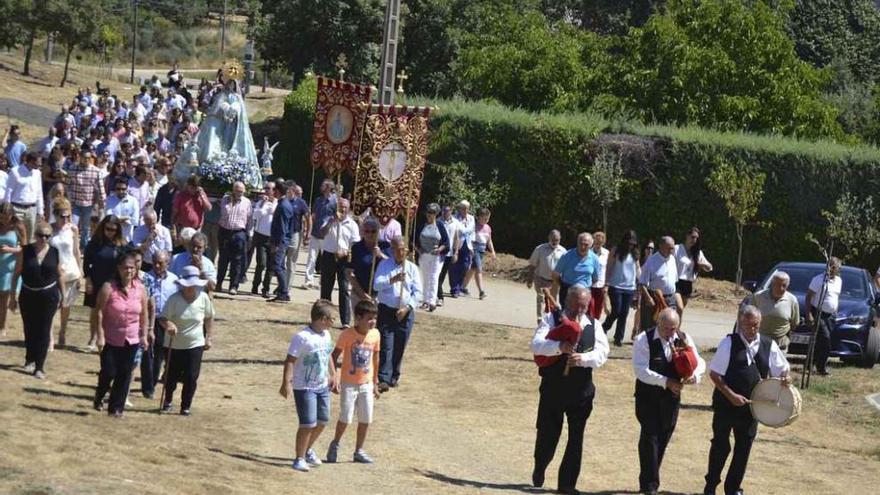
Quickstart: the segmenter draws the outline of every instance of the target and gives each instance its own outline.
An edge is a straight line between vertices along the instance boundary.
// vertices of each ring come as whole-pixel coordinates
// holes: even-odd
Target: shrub
[[[746,277],[757,276],[780,260],[816,259],[816,249],[804,239],[808,233],[821,234],[824,230],[823,210],[832,210],[845,190],[861,198],[880,191],[880,150],[873,147],[685,127],[652,126],[608,121],[591,113],[559,114],[532,113],[483,102],[408,99],[408,104],[431,104],[439,107],[431,116],[432,139],[421,202],[437,200],[442,176],[462,163],[469,167],[474,181],[483,184],[497,182],[509,186],[506,196],[493,209],[493,237],[500,250],[526,257],[552,227],[562,230],[565,244],[571,246],[578,231],[598,229],[602,219],[601,207],[590,189],[588,177],[595,157],[609,147],[619,152],[627,180],[619,200],[608,210],[609,238],[614,239],[631,227],[644,239],[667,234],[680,238],[686,229],[697,224],[702,230],[705,249],[719,276],[732,278],[736,271],[737,239],[723,202],[706,187],[705,179],[721,162],[748,164],[766,174],[765,194],[756,218],[769,227],[744,230],[745,254],[743,269]],[[310,78],[286,98],[278,172],[301,179],[311,176],[308,161],[317,82]],[[865,258],[867,263],[880,262],[879,252]]]

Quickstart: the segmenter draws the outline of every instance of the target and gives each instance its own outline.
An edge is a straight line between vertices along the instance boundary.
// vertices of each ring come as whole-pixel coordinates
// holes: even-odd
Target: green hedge
[[[493,170],[511,187],[505,203],[496,206],[492,221],[495,243],[499,250],[526,257],[552,227],[562,229],[564,245],[572,245],[577,231],[599,229],[602,211],[592,199],[587,177],[592,159],[600,147],[610,146],[621,151],[630,184],[609,213],[609,237],[614,242],[626,227],[636,229],[642,240],[668,234],[679,239],[686,229],[696,224],[702,229],[706,254],[716,267],[716,276],[732,278],[736,268],[736,240],[733,226],[721,201],[705,187],[705,179],[720,159],[740,160],[757,165],[768,174],[758,220],[770,225],[745,228],[744,268],[746,276],[758,276],[779,260],[816,260],[818,253],[804,238],[808,232],[823,238],[824,223],[820,211],[831,208],[844,189],[860,197],[880,192],[880,150],[872,147],[851,147],[829,142],[809,142],[786,138],[710,131],[703,129],[620,124],[589,114],[535,114],[488,103],[451,100],[429,102],[438,107],[430,119],[433,131],[422,203],[436,197],[438,179],[446,164],[461,162],[469,164],[477,180],[491,180]],[[280,170],[309,183],[308,155],[316,86],[312,79],[290,95],[285,104]],[[880,258],[862,260],[870,269]]]

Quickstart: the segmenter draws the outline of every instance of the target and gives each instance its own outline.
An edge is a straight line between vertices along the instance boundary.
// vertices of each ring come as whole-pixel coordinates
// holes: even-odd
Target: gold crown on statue
[[[241,79],[244,75],[244,70],[240,62],[236,60],[229,60],[224,63],[221,69],[225,80],[236,80]]]

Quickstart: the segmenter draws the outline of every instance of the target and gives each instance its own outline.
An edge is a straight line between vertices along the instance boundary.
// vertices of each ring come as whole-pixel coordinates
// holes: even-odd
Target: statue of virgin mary
[[[250,188],[261,189],[263,179],[260,170],[260,166],[249,125],[244,99],[240,93],[237,80],[227,75],[226,81],[215,90],[199,131],[197,144],[198,162],[202,167],[221,164],[242,163],[245,169],[235,180],[241,180]]]

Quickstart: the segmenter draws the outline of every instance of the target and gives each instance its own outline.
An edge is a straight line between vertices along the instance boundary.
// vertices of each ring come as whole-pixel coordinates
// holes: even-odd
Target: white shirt
[[[464,219],[455,217],[460,226],[459,231],[459,235],[461,239],[461,243],[462,247],[466,246],[469,250],[473,251],[473,247],[472,243],[475,232],[475,219],[473,215],[467,214]]]
[[[156,236],[143,255],[143,261],[152,265],[154,254],[162,250],[166,251],[170,254],[173,248],[172,238],[169,229],[160,223],[155,223]],[[146,241],[150,234],[150,228],[145,224],[134,229],[131,242],[138,248]]]
[[[447,220],[443,218],[438,218],[438,220],[445,228],[449,238],[450,248],[446,255],[447,258],[451,258],[454,254],[455,247],[455,237],[461,229],[461,224],[454,216]]]
[[[678,274],[675,257],[671,255],[665,259],[660,252],[655,252],[646,261],[641,270],[638,284],[647,286],[649,290],[660,289],[664,295],[670,295],[676,292],[675,284],[678,279]]]
[[[373,285],[377,295],[377,299],[379,303],[392,308],[401,308],[408,305],[413,311],[422,300],[421,274],[418,267],[412,262],[405,260],[405,268],[406,278],[404,288],[400,282],[393,283],[389,282],[403,270],[394,258],[388,258],[380,262],[377,266]]]
[[[263,201],[258,202],[253,211],[252,222],[252,226],[255,232],[268,237],[271,235],[271,226],[274,212],[277,206],[277,201],[261,200]]]
[[[359,226],[352,218],[348,216],[340,222],[332,221],[326,234],[321,244],[324,252],[337,253],[341,251],[350,251],[352,245],[360,240]]]
[[[149,204],[153,202],[153,197],[151,187],[147,179],[143,183],[139,183],[136,178],[130,178],[128,185],[128,194],[135,198],[138,202],[139,210],[141,211]]]
[[[554,321],[552,313],[546,313],[536,329],[531,344],[531,350],[534,355],[557,356],[561,354],[560,347],[561,341],[547,340],[547,335],[554,326]],[[592,350],[581,353],[582,357],[580,367],[599,368],[605,364],[610,350],[606,335],[598,323],[594,321],[595,344]],[[578,320],[579,325],[583,328],[590,323],[590,318],[586,315],[581,315]]]
[[[567,250],[560,244],[554,248],[547,242],[536,247],[531,254],[529,261],[529,265],[535,268],[535,276],[547,280],[552,280],[552,273],[558,261]]]
[[[680,280],[691,281],[691,282],[697,279],[698,273],[694,262],[688,250],[684,244],[678,244],[675,248],[674,255]],[[701,249],[696,265],[707,265],[709,264]]]
[[[834,314],[838,311],[839,299],[842,289],[842,280],[839,275],[828,279],[826,289],[826,293],[820,309],[826,313]],[[812,307],[817,307],[821,296],[824,274],[820,273],[813,278],[809,285],[809,289],[815,294],[812,299],[811,303]]]
[[[42,186],[42,177],[39,170],[33,171],[23,164],[10,170],[8,174],[6,189],[4,196],[4,202],[31,205],[36,205],[36,214],[43,215],[44,211],[43,193]]]
[[[122,222],[123,236],[127,242],[131,242],[133,234],[134,227],[140,224],[140,213],[138,201],[133,197],[126,193],[125,197],[120,199],[115,193],[107,198],[107,205],[105,211],[105,215],[114,215],[121,218]]]
[[[709,369],[719,375],[723,376],[726,374],[730,359],[731,341],[730,336],[726,336],[719,344],[715,354],[709,365]],[[776,342],[771,339],[771,343],[769,361],[769,377],[780,377],[789,372],[789,364]],[[741,333],[737,332],[734,338],[740,338],[747,346],[747,357],[748,363],[750,366],[760,347],[760,337],[756,337],[751,343],[746,342]]]
[[[666,388],[667,377],[650,369],[650,347],[647,337],[647,332],[641,332],[636,338],[633,344],[632,366],[637,379],[647,384],[657,386],[662,388]],[[697,360],[697,366],[693,375],[698,384],[706,368],[706,363],[699,354],[697,349],[690,335],[685,334],[687,346],[692,348]],[[670,341],[662,338],[658,329],[653,332],[653,340],[660,340],[667,361],[671,361],[673,354],[673,345],[675,334]]]
[[[5,198],[7,188],[8,176],[7,172],[0,170],[0,198]]]
[[[606,269],[609,259],[609,250],[603,247],[600,250],[600,254],[597,255],[599,268],[596,281],[592,285],[591,287],[596,288],[601,288],[605,287],[606,283]],[[592,252],[596,254],[595,251]]]

